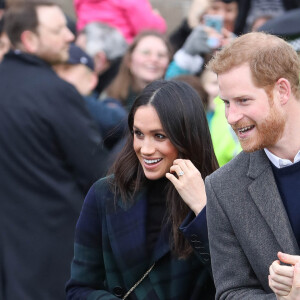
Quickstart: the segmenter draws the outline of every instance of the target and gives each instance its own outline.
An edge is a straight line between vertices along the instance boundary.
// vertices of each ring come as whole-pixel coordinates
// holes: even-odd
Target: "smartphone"
[[[223,27],[223,17],[219,15],[204,15],[204,22],[205,26],[211,27],[212,28],[218,32],[221,33],[221,31]]]

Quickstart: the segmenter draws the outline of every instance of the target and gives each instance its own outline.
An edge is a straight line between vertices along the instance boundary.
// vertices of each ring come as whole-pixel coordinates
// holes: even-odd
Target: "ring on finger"
[[[182,170],[178,172],[178,176],[183,176],[184,174],[184,172]]]

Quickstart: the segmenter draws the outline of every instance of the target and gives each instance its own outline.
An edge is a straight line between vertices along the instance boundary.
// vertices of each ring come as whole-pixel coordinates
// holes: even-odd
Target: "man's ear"
[[[102,51],[100,51],[96,53],[94,57],[94,68],[96,73],[100,75],[101,74],[109,67],[109,61],[107,59],[106,54]]]
[[[96,87],[98,83],[98,74],[97,76],[96,72],[91,72],[90,81],[89,80],[90,86],[90,90],[93,91]]]
[[[287,79],[283,78],[279,78],[281,79],[278,79],[275,85],[276,91],[279,96],[280,103],[281,105],[285,105],[288,101],[291,95],[291,87],[290,83]]]
[[[39,45],[39,40],[37,34],[31,31],[27,30],[21,34],[20,40],[21,38],[22,47],[29,53],[34,54],[37,52]]]

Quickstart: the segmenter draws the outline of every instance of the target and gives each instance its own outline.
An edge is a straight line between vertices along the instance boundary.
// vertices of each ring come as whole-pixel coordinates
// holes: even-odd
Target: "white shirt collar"
[[[269,159],[277,168],[281,168],[286,167],[293,164],[298,163],[296,162],[300,161],[300,149],[299,151],[294,158],[294,162],[289,161],[291,160],[285,159],[280,158],[269,151],[268,149],[264,148],[264,150]]]

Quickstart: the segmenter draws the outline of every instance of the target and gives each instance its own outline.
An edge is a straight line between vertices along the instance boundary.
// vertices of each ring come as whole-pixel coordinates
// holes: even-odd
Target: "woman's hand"
[[[170,169],[170,173],[166,173],[166,177],[170,180],[184,201],[197,216],[206,205],[206,195],[204,182],[201,175],[199,171],[193,164],[190,160],[176,159]],[[174,175],[176,173],[177,177]]]

